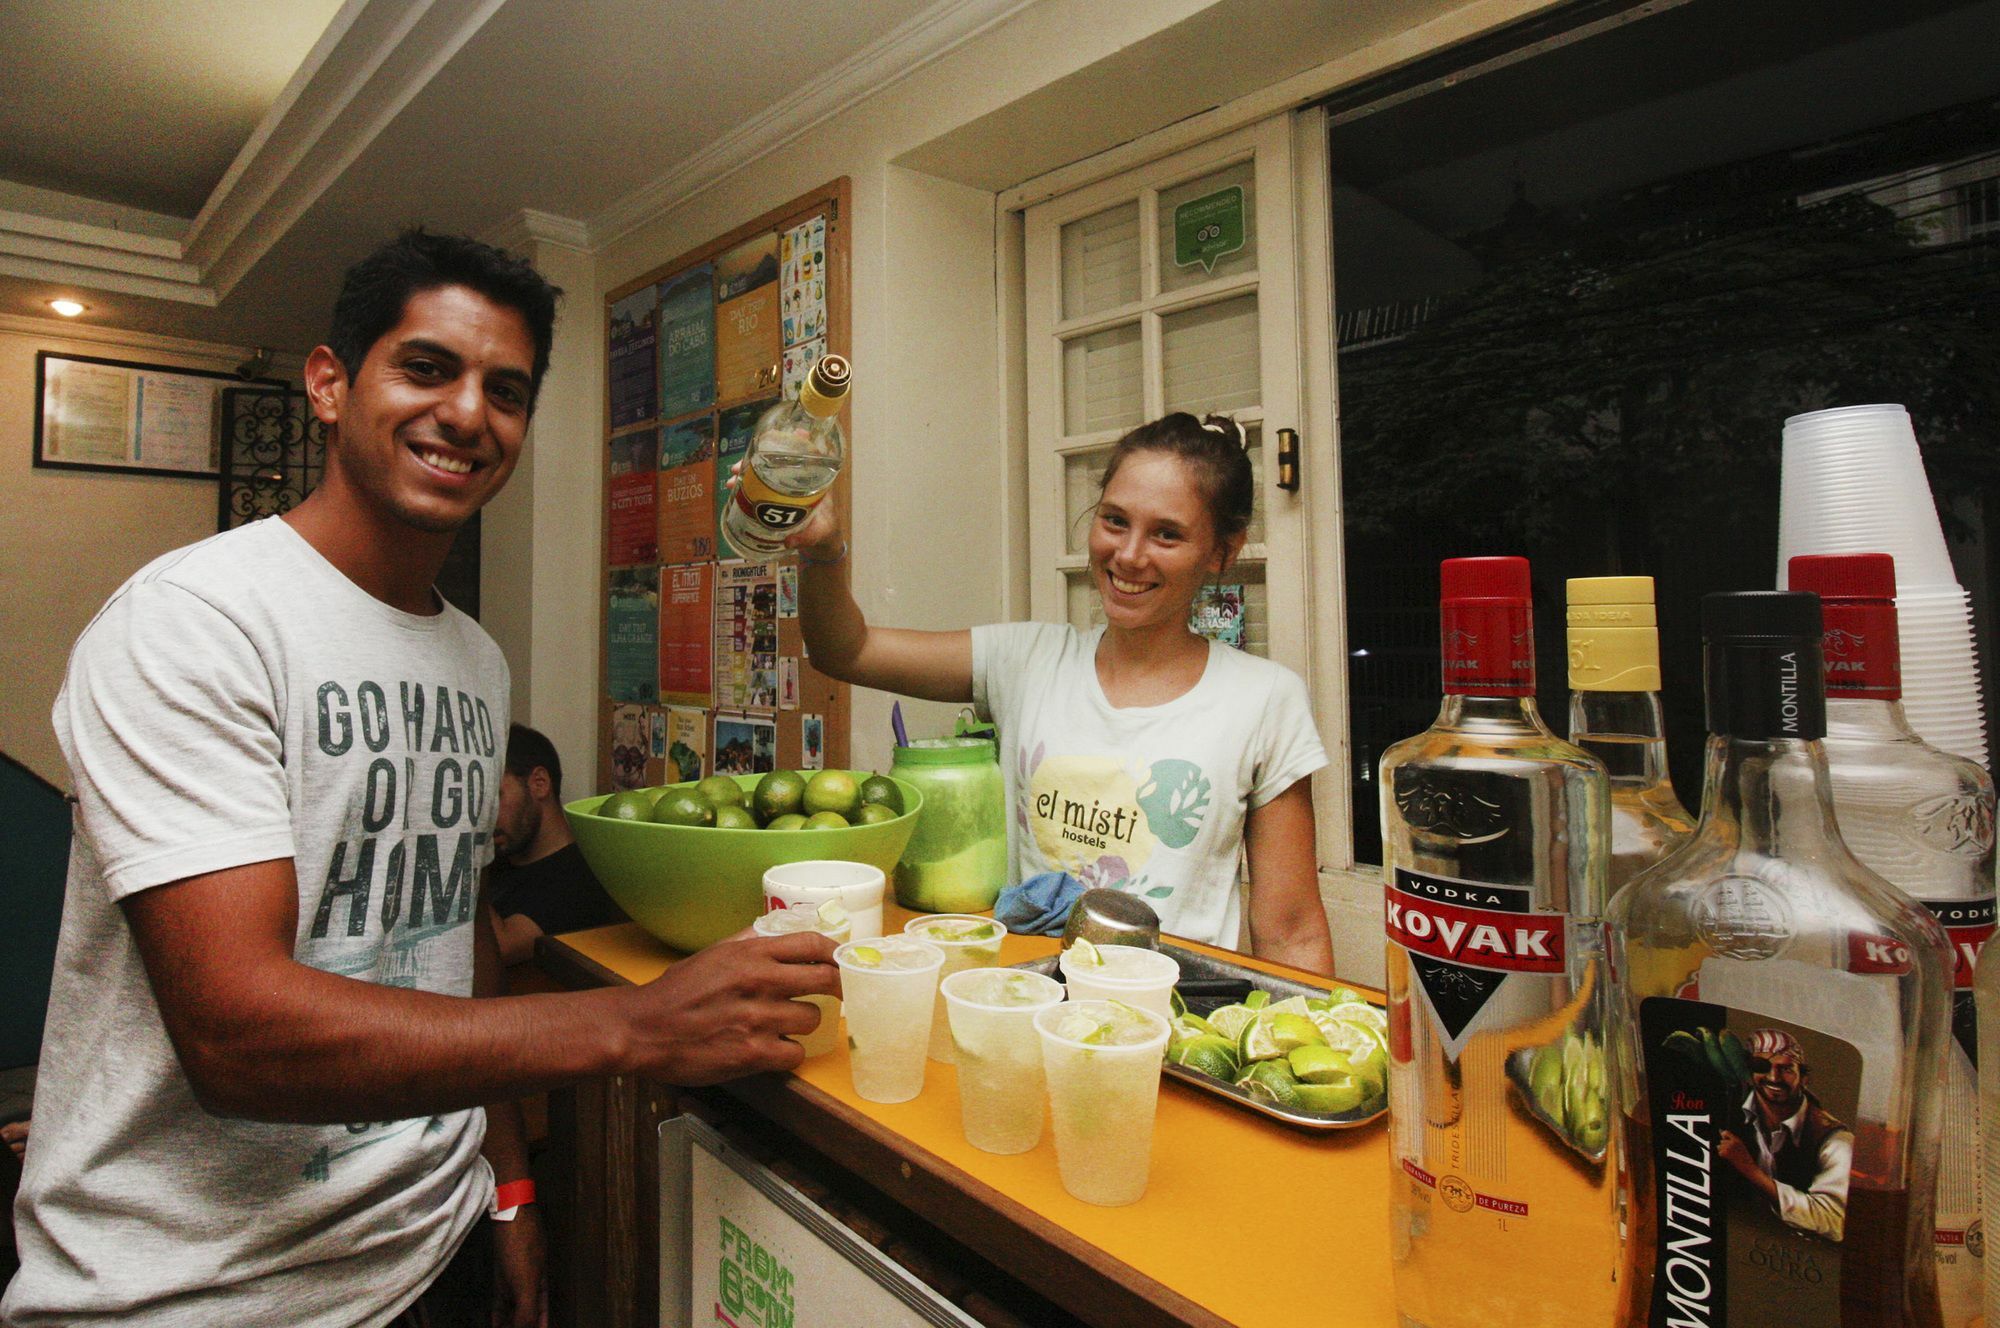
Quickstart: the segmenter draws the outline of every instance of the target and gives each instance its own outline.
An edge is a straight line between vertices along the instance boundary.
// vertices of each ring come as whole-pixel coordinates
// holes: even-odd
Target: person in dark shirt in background
[[[561,763],[554,746],[543,733],[515,723],[509,730],[494,839],[497,858],[491,881],[497,939],[503,964],[512,965],[532,958],[536,937],[623,922],[625,916],[594,876],[576,844],[561,806]]]

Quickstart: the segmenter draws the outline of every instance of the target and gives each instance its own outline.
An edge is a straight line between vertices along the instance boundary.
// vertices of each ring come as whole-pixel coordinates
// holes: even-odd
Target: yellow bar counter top
[[[1148,1191],[1135,1205],[1105,1209],[1070,1198],[1059,1182],[1051,1133],[1028,1153],[1001,1157],[972,1148],[962,1137],[955,1067],[928,1062],[924,1092],[911,1102],[884,1106],[853,1094],[844,1044],[786,1076],[757,1076],[723,1088],[734,1097],[1090,1323],[1174,1323],[1266,1328],[1335,1323],[1362,1328],[1395,1324],[1389,1262],[1386,1121],[1343,1131],[1306,1131],[1266,1118],[1168,1078],[1162,1082]],[[649,981],[679,956],[634,925],[626,924],[544,939],[538,958],[569,985]],[[1008,935],[1000,961],[1010,965],[1055,953],[1055,938]],[[1325,981],[1295,970],[1216,950],[1257,969],[1310,981]],[[911,913],[886,904],[884,931],[899,931]]]

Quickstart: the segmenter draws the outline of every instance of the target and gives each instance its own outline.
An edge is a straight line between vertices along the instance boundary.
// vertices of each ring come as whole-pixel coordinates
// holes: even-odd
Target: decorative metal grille
[[[323,472],[325,453],[324,427],[310,412],[305,394],[277,386],[254,386],[223,391],[224,426],[218,528],[226,530],[263,517],[285,513],[299,504],[317,485]]]

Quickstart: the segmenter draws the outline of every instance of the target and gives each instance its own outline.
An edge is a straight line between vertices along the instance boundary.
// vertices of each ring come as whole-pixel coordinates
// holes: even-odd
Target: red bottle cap
[[[1823,601],[1841,599],[1894,601],[1896,586],[1893,556],[1881,552],[1825,555],[1798,555],[1788,560],[1788,588],[1793,591],[1807,591],[1818,594]]]
[[[1443,689],[1448,694],[1503,696],[1532,696],[1534,692],[1534,654],[1531,587],[1528,560],[1514,556],[1447,559],[1442,564],[1440,610]]]
[[[1901,699],[1900,646],[1894,598],[1896,589],[1893,557],[1879,552],[1850,554],[1794,556],[1788,563],[1789,589],[1817,593],[1823,605],[1826,696],[1830,698],[1893,701]]]

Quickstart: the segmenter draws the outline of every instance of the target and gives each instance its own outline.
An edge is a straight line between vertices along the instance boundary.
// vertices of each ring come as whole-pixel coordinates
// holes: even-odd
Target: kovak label
[[[1954,1039],[1974,1066],[1978,1064],[1977,1016],[1973,988],[1975,967],[1984,946],[1994,933],[1996,926],[1996,896],[1987,895],[1979,898],[1943,900],[1919,900],[1944,928],[1953,956],[1953,983],[1952,1028]]]
[[[1428,875],[1397,868],[1394,883],[1385,892],[1385,925],[1389,939],[1407,951],[1414,973],[1454,1050],[1469,1026],[1510,975],[1558,975],[1565,971],[1567,917],[1561,913],[1534,910],[1530,889]]]

